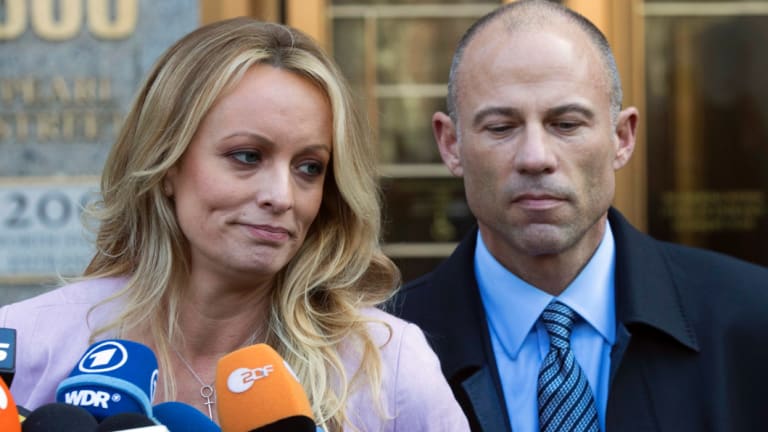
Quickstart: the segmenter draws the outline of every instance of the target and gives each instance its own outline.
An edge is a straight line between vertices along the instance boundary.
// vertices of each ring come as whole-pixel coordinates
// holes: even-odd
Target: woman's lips
[[[291,231],[282,227],[267,225],[259,225],[245,224],[244,226],[253,237],[270,242],[283,242],[291,238]]]

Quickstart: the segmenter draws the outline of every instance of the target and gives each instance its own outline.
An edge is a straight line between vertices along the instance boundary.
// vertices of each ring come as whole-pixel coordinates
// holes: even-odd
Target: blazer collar
[[[451,343],[455,348],[443,362],[443,367],[447,375],[451,376],[468,368],[478,368],[487,363],[486,347],[484,341],[489,340],[486,317],[479,294],[474,270],[473,259],[476,242],[477,229],[473,229],[464,238],[450,257],[440,265],[433,274],[433,285],[445,293],[440,302],[442,314],[451,319],[441,320],[442,325],[441,334],[450,335]]]
[[[626,325],[631,329],[631,324],[639,324],[653,327],[668,335],[681,344],[695,351],[700,351],[695,331],[689,321],[680,289],[670,269],[670,262],[659,242],[633,228],[619,212],[612,208],[608,214],[616,244],[616,265],[615,274],[617,322]]]
[[[442,326],[435,332],[445,336],[447,340],[443,345],[445,350],[441,359],[443,371],[453,385],[460,385],[464,390],[474,411],[483,431],[509,431],[508,416],[496,364],[491,345],[486,316],[479,293],[473,265],[477,234],[476,227],[467,234],[450,257],[441,264],[433,273],[432,284],[444,293],[439,305],[444,316],[451,317],[435,324]]]

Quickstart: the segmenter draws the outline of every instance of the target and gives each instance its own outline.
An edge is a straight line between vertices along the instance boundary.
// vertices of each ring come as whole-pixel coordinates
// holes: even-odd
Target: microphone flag
[[[0,328],[0,377],[5,382],[6,386],[10,388],[15,373],[16,345],[16,330],[11,328]]]

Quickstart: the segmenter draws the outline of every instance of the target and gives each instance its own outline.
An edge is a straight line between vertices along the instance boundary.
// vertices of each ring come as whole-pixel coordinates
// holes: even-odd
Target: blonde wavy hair
[[[380,400],[381,372],[379,349],[368,331],[369,320],[361,315],[361,308],[375,306],[390,298],[401,278],[398,269],[379,249],[381,209],[375,153],[360,114],[354,107],[348,85],[332,60],[307,36],[287,26],[238,18],[206,25],[185,36],[162,55],[142,85],[102,172],[100,201],[86,212],[97,222],[96,253],[84,274],[84,278],[119,276],[128,277],[127,286],[111,298],[123,297],[126,305],[119,316],[94,332],[92,339],[111,330],[122,336],[136,326],[130,323],[148,323],[161,368],[169,369],[171,342],[179,333],[177,314],[189,265],[188,245],[178,225],[171,201],[162,192],[162,182],[168,170],[182,157],[201,122],[217,99],[234,86],[253,64],[266,64],[301,75],[324,90],[332,107],[333,121],[332,155],[320,211],[298,253],[277,277],[272,297],[267,340],[294,369],[308,393],[316,421],[328,430],[339,430],[351,419],[345,409],[354,381],[361,376],[367,378],[374,401]],[[347,376],[339,351],[351,341],[360,352],[360,369],[353,377]],[[168,397],[177,391],[170,373],[163,390]]]

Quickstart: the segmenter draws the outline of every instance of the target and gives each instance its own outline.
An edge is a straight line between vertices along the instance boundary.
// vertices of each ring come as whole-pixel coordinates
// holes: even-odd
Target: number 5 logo
[[[8,343],[0,343],[0,363],[8,358],[8,349],[10,348],[10,344]]]

